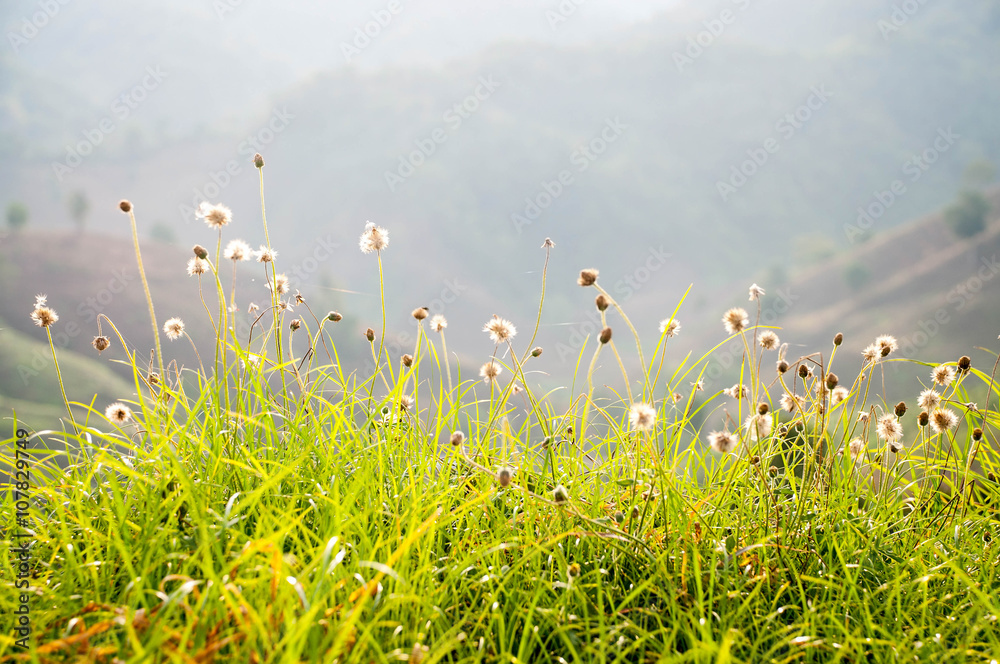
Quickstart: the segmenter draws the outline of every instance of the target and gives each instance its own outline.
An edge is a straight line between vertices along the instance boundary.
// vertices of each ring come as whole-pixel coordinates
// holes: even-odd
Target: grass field
[[[698,390],[712,347],[702,357],[674,357],[670,341],[683,331],[668,317],[651,348],[607,292],[595,270],[581,270],[580,283],[607,327],[583,349],[561,395],[536,393],[525,375],[540,352],[533,343],[544,306],[545,268],[540,285],[538,322],[485,321],[482,368],[451,366],[444,320],[415,309],[416,347],[402,358],[384,356],[383,327],[368,332],[375,372],[365,376],[339,364],[335,341],[339,313],[314,312],[288,291],[266,245],[251,266],[273,286],[248,338],[233,334],[223,269],[227,216],[218,208],[204,213],[219,242],[194,263],[216,334],[214,348],[199,348],[201,366],[181,372],[130,347],[136,398],[65,412],[64,431],[6,440],[0,460],[4,474],[28,473],[3,498],[2,658],[13,661],[668,662],[991,662],[999,656],[996,506],[999,498],[995,366],[974,366],[965,358],[902,360],[891,336],[872,340],[861,374],[837,376],[839,338],[803,357],[785,357],[780,332],[754,323],[767,294],[752,286],[748,310],[720,312],[718,343],[740,338],[745,347],[739,384],[712,394]],[[924,362],[924,381],[905,394],[884,394],[880,377],[886,362]],[[392,253],[385,230],[369,224],[359,242],[379,274]],[[599,357],[622,367],[616,392],[593,385]],[[171,344],[189,343],[182,324],[157,318],[150,300],[151,323]],[[35,319],[49,339],[58,322],[44,303],[36,303]],[[127,346],[111,320],[101,320],[109,343]],[[18,545],[34,542],[21,567]],[[643,374],[626,375],[637,361]],[[552,245],[538,256],[547,265]]]

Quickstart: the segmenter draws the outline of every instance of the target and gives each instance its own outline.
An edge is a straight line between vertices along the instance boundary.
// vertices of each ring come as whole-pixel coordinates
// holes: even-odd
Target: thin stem
[[[79,433],[79,428],[76,422],[73,414],[65,391],[63,379],[61,374],[51,333],[49,327],[45,327],[49,345],[52,355],[56,373],[63,401],[75,432]]]
[[[160,374],[163,375],[163,363],[161,346],[159,336],[159,328],[157,324],[153,303],[147,281],[142,260],[137,231],[137,227],[134,212],[131,208],[128,212],[130,220],[138,269],[143,286],[149,310],[156,353]]]

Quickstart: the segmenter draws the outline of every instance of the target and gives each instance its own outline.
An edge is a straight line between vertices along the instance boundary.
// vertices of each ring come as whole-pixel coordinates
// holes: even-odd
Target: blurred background
[[[192,243],[213,246],[218,237],[193,215],[199,202],[224,203],[235,213],[222,238],[263,242],[258,175],[250,157],[263,154],[267,216],[279,267],[318,315],[337,308],[345,320],[330,329],[347,368],[362,368],[370,352],[362,331],[380,326],[377,262],[358,250],[358,238],[368,219],[390,229],[391,243],[385,253],[389,357],[412,351],[416,328],[409,311],[422,305],[449,318],[448,341],[468,377],[494,350],[481,326],[495,313],[518,325],[517,348],[527,345],[537,311],[546,236],[553,238],[546,306],[536,344],[546,348],[529,379],[545,389],[569,386],[581,351],[589,361],[598,328],[592,292],[574,283],[580,268],[599,268],[601,282],[624,306],[652,351],[660,321],[677,310],[682,332],[668,347],[668,366],[725,340],[720,316],[729,306],[746,306],[751,282],[765,287],[761,322],[779,327],[790,357],[831,349],[833,333],[844,332],[840,371],[860,365],[860,351],[879,334],[894,334],[907,356],[938,363],[966,354],[992,367],[1000,325],[998,179],[1000,152],[1000,4],[990,0],[722,0],[535,0],[353,0],[349,2],[212,0],[136,3],[123,0],[5,0],[0,10],[0,211],[0,409],[41,429],[59,416],[61,407],[45,336],[28,318],[35,293],[46,293],[61,319],[53,328],[71,399],[102,406],[135,393],[117,342],[100,357],[91,347],[99,312],[108,315],[144,357],[153,343],[121,198],[133,201],[158,317],[181,316],[204,353],[211,350],[211,329],[194,279],[184,274]],[[743,346],[739,343],[722,347],[704,375],[709,392],[731,385]],[[242,263],[235,297],[241,311],[268,298],[259,264]],[[166,357],[194,367],[191,346],[164,340]],[[626,362],[637,362],[624,324],[610,317]],[[619,369],[605,361],[598,382],[614,384]]]

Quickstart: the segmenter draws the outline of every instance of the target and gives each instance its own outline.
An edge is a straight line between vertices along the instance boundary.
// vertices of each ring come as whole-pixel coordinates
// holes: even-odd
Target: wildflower
[[[126,199],[122,199],[119,203],[119,207],[121,211],[125,213],[129,213],[132,209],[132,205],[130,201]]]
[[[301,326],[301,319],[293,319],[289,325],[292,332],[297,331]]]
[[[413,396],[407,395],[401,395],[399,402],[399,408],[402,412],[412,411],[415,405],[415,400]]]
[[[569,495],[567,490],[562,484],[557,485],[553,491],[553,500],[557,503],[566,503],[569,499]]]
[[[833,342],[835,346],[840,346],[843,342],[844,337],[843,333],[838,333],[833,337]]]
[[[881,335],[876,338],[875,345],[878,346],[880,354],[883,357],[887,356],[898,349],[898,344],[896,338],[890,335]]]
[[[955,375],[955,371],[951,366],[939,365],[932,370],[931,377],[934,383],[945,388],[953,382]]]
[[[37,326],[47,328],[53,325],[59,318],[55,311],[46,305],[47,296],[43,295],[36,296],[35,307],[29,316]]]
[[[498,344],[513,338],[516,334],[516,328],[511,322],[495,315],[492,319],[485,324],[483,331],[488,332],[494,343]]]
[[[748,389],[745,385],[737,384],[729,388],[725,388],[723,391],[724,394],[733,398],[740,399],[744,397],[747,393]]]
[[[207,225],[211,228],[216,228],[220,229],[231,222],[232,218],[232,211],[227,207],[220,204],[212,205],[207,202],[202,202],[195,212],[196,218],[204,218]]]
[[[251,302],[248,307],[248,312],[249,314],[253,314],[259,310],[259,306],[254,303]]]
[[[832,390],[838,385],[839,381],[839,377],[833,372],[828,373],[825,381],[827,388]]]
[[[862,424],[866,424],[870,418],[870,413],[864,411],[858,412],[858,422]]]
[[[128,422],[132,419],[132,412],[129,407],[119,402],[115,402],[107,407],[105,413],[105,417],[110,421],[117,424],[124,424]]]
[[[796,395],[785,393],[780,399],[780,404],[783,410],[789,413],[795,412],[796,408],[801,408],[802,403],[802,399]]]
[[[691,384],[691,387],[692,385],[694,391],[703,391],[704,389],[704,381],[700,380]]]
[[[418,321],[421,321],[427,318],[429,314],[429,311],[427,307],[419,307],[415,309],[411,314],[414,319]]]
[[[376,226],[373,222],[368,222],[359,240],[359,247],[363,253],[379,252],[383,250],[388,246],[389,240],[389,232],[384,228]]]
[[[300,305],[305,303],[305,299],[298,289],[297,289],[294,297],[296,304]]]
[[[595,297],[595,304],[596,308],[600,311],[605,311],[609,308],[610,304],[609,300],[605,294],[601,293]]]
[[[632,429],[642,431],[650,429],[654,425],[656,417],[656,411],[651,405],[641,402],[636,402],[631,405],[629,413],[629,420]]]
[[[973,430],[972,437],[973,441],[978,442],[982,439],[983,435],[983,430],[978,427]]]
[[[599,271],[595,269],[582,269],[578,278],[578,285],[585,287],[595,284],[599,275]]]
[[[601,331],[599,336],[599,340],[601,344],[607,344],[611,340],[612,336],[612,329],[609,327],[604,327]]]
[[[102,352],[108,348],[110,344],[110,339],[105,336],[98,336],[94,338],[92,343],[93,347],[99,352]]]
[[[187,273],[189,276],[202,275],[208,271],[208,263],[203,259],[196,256],[189,259],[187,266]]]
[[[406,367],[411,367],[413,363],[413,356],[408,354],[401,355],[401,360],[402,364]]]
[[[891,443],[897,441],[902,437],[903,433],[902,427],[895,415],[891,413],[887,413],[880,418],[876,428],[877,434],[881,439]]]
[[[511,473],[509,469],[505,467],[503,467],[498,470],[496,477],[498,483],[502,488],[506,488],[510,484],[511,480]]]
[[[764,296],[766,291],[755,283],[749,287],[749,301],[759,301],[760,297]]]
[[[269,284],[269,286],[274,293],[281,295],[288,293],[289,289],[289,280],[286,274],[280,273],[276,275],[273,285]]]
[[[918,425],[923,428],[929,424],[929,413],[926,411],[921,411],[918,416]]]
[[[716,431],[709,434],[709,444],[712,450],[718,453],[723,454],[732,452],[737,447],[739,440],[728,431]]]
[[[264,165],[264,161],[262,155],[259,153],[255,153],[252,159],[252,162],[256,168],[261,169]]]
[[[456,447],[460,446],[464,443],[466,438],[464,432],[459,430],[452,433],[450,437],[450,444]]]
[[[807,365],[803,364],[799,365],[798,372],[799,377],[804,378],[808,377],[812,375],[812,368]]]
[[[905,402],[901,401],[896,404],[894,411],[897,418],[903,416],[907,410]]]
[[[766,402],[762,402],[758,404],[757,411],[759,414],[763,415],[769,412],[770,407]]]
[[[749,323],[748,313],[743,308],[731,308],[725,314],[722,320],[725,326],[727,333],[731,335],[742,332]]]
[[[776,333],[770,330],[765,330],[760,335],[758,339],[760,345],[763,350],[773,350],[778,347],[780,340]]]
[[[831,404],[835,406],[842,402],[846,401],[848,398],[850,393],[846,388],[842,387],[837,387],[833,389],[831,397]]]
[[[343,317],[339,312],[331,311],[327,314],[326,319],[332,322],[340,322]]]
[[[481,366],[479,373],[484,380],[485,383],[490,383],[495,381],[502,371],[502,367],[492,360],[491,360]]]
[[[660,334],[665,334],[667,338],[671,338],[677,335],[682,326],[680,324],[676,319],[670,318],[661,321],[659,327]]]
[[[881,351],[879,347],[873,344],[866,347],[862,352],[863,358],[866,363],[873,363],[878,361],[881,356]]]
[[[744,427],[747,431],[750,438],[755,441],[767,437],[771,434],[772,426],[772,418],[764,414],[749,415],[744,423]]]
[[[556,245],[555,244],[551,239],[551,238],[546,237],[546,238],[541,247],[542,248],[548,249],[552,248]]]
[[[917,400],[918,405],[925,410],[931,411],[940,404],[941,396],[938,392],[932,389],[929,389],[922,391]]]
[[[776,369],[779,374],[783,374],[787,372],[789,368],[788,362],[782,359],[778,361],[776,365]]]
[[[276,258],[278,252],[272,248],[261,245],[259,249],[256,253],[256,260],[261,263],[268,263],[273,262]]]
[[[525,390],[524,389],[520,384],[515,382],[511,386],[511,390],[512,394],[518,394]]]
[[[541,347],[535,347],[531,352],[531,356],[536,358],[540,356],[543,352],[543,348]]]
[[[177,340],[184,332],[185,326],[181,318],[174,317],[167,320],[164,325],[163,330],[169,340]]]
[[[953,411],[942,408],[937,408],[930,413],[929,420],[931,429],[937,434],[945,433],[955,427],[958,423],[959,419],[957,414]]]
[[[963,374],[968,373],[971,367],[971,358],[967,356],[963,356],[958,360],[957,365],[959,374]]]
[[[848,445],[850,457],[855,460],[861,456],[865,449],[865,442],[860,438],[853,438]]]
[[[242,261],[249,260],[253,252],[247,243],[238,239],[234,239],[227,244],[223,254],[224,258],[235,261]]]
[[[375,334],[373,329],[371,328],[367,328],[364,334],[366,338],[369,342],[373,343],[375,339]]]
[[[441,333],[448,325],[446,318],[442,315],[439,314],[432,317],[430,321],[430,326],[433,331]]]

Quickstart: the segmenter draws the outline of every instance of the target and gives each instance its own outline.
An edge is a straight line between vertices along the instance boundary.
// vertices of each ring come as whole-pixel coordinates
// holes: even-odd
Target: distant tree
[[[991,184],[996,180],[997,172],[996,166],[990,161],[986,159],[979,159],[969,164],[964,171],[962,178],[963,182],[967,188],[974,189],[981,189]]]
[[[20,202],[15,201],[10,203],[6,210],[6,219],[8,226],[12,232],[18,232],[26,226],[29,216],[29,211],[26,205]]]
[[[990,205],[988,201],[980,192],[972,190],[961,191],[957,201],[950,206],[945,212],[945,219],[959,238],[970,238],[982,232],[986,226],[986,217],[990,209]]]
[[[151,238],[159,242],[167,244],[172,244],[176,243],[176,235],[171,227],[167,224],[161,221],[157,221],[152,227],[150,233]]]
[[[67,203],[69,212],[80,232],[84,230],[86,221],[90,208],[90,203],[84,192],[80,191],[75,191],[69,195]]]
[[[856,261],[847,265],[844,271],[843,276],[845,282],[852,291],[856,292],[861,290],[871,279],[871,273],[865,265]]]

